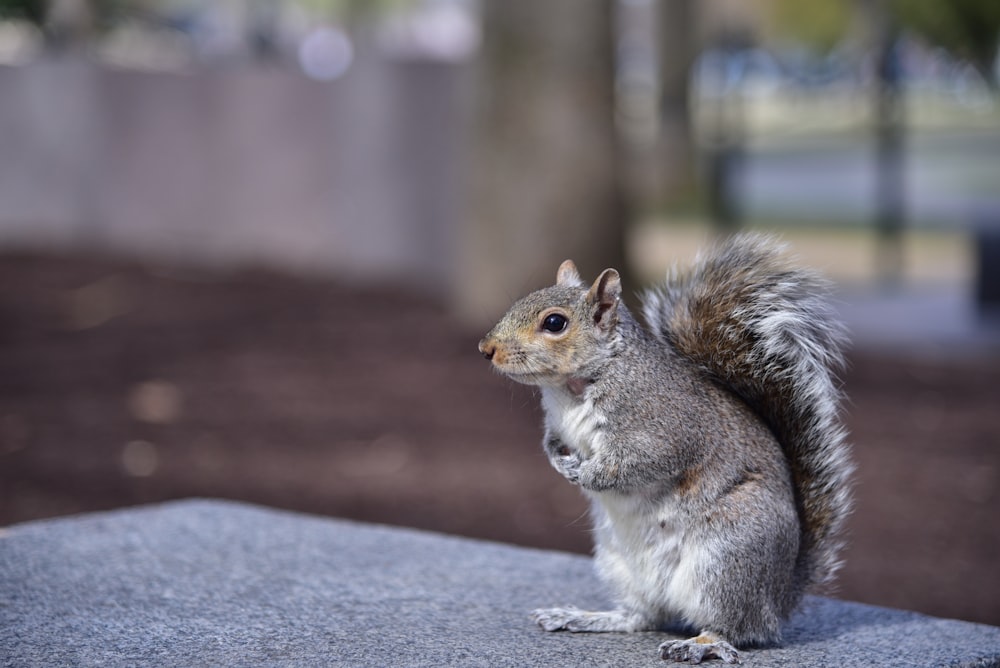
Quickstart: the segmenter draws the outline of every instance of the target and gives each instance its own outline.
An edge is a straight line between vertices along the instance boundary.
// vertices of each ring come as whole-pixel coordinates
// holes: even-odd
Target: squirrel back
[[[664,285],[643,295],[643,314],[652,336],[686,356],[739,395],[767,422],[785,453],[791,469],[802,533],[796,571],[801,588],[829,584],[838,568],[843,526],[851,505],[849,480],[853,469],[839,416],[840,392],[835,375],[844,365],[842,351],[845,335],[827,300],[828,284],[813,272],[791,267],[782,256],[782,247],[765,236],[745,234],[734,237],[698,260],[688,272],[673,271]]]

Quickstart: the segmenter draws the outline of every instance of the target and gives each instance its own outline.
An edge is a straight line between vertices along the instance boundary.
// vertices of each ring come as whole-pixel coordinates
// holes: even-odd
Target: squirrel
[[[658,650],[663,660],[698,663],[707,658],[739,663],[741,649],[779,645],[782,624],[805,595],[831,582],[838,567],[845,520],[850,510],[853,465],[840,417],[839,373],[844,363],[845,328],[834,316],[826,280],[785,260],[784,246],[768,235],[740,234],[700,256],[688,272],[671,269],[665,284],[642,295],[643,327],[624,305],[619,272],[608,268],[587,288],[570,259],[559,266],[556,284],[519,299],[479,343],[479,349],[496,370],[517,382],[540,387],[545,429],[543,447],[553,467],[589,497],[595,536],[596,573],[617,593],[618,609],[596,613],[571,607],[535,610],[531,616],[545,631],[606,632],[681,630],[696,634],[690,639],[665,641]]]

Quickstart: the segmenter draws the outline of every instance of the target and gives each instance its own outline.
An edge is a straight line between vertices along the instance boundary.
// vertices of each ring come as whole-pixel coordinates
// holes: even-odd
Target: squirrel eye
[[[568,326],[568,319],[564,316],[558,313],[552,313],[544,319],[541,326],[543,330],[554,333],[562,332]]]

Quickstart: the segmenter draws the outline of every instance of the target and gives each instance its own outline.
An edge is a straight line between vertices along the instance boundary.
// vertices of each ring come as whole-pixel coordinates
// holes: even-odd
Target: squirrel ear
[[[568,259],[560,265],[557,274],[557,285],[567,287],[582,287],[584,284],[573,261]]]
[[[593,284],[588,293],[588,300],[597,307],[593,316],[595,325],[605,330],[610,330],[617,322],[617,309],[621,296],[621,282],[619,273],[614,269],[609,268],[603,271]]]

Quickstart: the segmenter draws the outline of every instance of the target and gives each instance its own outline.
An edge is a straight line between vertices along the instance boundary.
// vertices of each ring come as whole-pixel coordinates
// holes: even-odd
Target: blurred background
[[[838,307],[852,331],[846,413],[859,464],[857,502],[839,597],[1000,625],[1000,96],[1000,5],[993,0],[594,0],[379,0],[0,0],[0,525],[173,498],[209,496],[578,552],[591,549],[585,505],[577,490],[551,471],[541,451],[537,396],[492,374],[475,349],[479,337],[518,295],[553,281],[558,262],[572,256],[586,276],[616,265],[636,291],[715,236],[744,228],[777,232],[796,255],[836,280]]]

